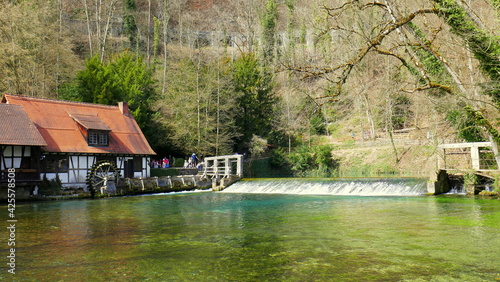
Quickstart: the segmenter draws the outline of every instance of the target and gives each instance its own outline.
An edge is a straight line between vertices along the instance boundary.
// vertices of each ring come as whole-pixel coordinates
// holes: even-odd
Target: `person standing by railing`
[[[190,167],[194,168],[198,165],[197,164],[198,159],[196,155],[196,153],[193,153],[191,156],[191,162],[192,166]]]

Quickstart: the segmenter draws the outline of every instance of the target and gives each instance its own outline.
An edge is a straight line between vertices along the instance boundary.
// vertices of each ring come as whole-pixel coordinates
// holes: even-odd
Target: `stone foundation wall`
[[[448,179],[448,175],[446,171],[444,170],[438,170],[435,175],[432,175],[429,181],[427,186],[427,190],[428,194],[434,194],[434,195],[446,193],[450,191],[450,187]]]

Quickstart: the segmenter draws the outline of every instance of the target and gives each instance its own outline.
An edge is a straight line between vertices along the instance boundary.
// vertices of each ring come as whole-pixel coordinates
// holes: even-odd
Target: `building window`
[[[98,145],[98,133],[94,132],[89,132],[88,141],[89,145]]]
[[[90,131],[88,133],[88,144],[91,146],[108,146],[109,144],[108,132]]]
[[[102,134],[98,134],[98,139],[99,145],[108,145],[108,137],[107,133],[100,133]]]
[[[69,167],[69,163],[68,158],[66,155],[46,155],[43,157],[42,166],[42,172],[49,173],[69,172],[68,171]]]

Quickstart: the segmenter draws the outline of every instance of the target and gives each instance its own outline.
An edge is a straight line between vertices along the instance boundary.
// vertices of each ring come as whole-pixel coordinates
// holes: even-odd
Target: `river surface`
[[[4,259],[0,280],[51,281],[103,281],[107,280],[196,281],[465,281],[500,281],[500,200],[460,195],[426,196],[419,192],[408,192],[409,187],[422,187],[413,180],[368,181],[312,180],[279,180],[245,181],[236,184],[224,192],[202,192],[154,195],[87,200],[28,203],[16,206],[16,275],[9,274],[6,267],[8,250],[5,240],[1,249]],[[387,190],[402,189],[404,196],[394,196],[394,192],[372,193],[389,185],[396,185]],[[369,196],[356,196],[356,182]],[[307,185],[316,187],[316,193],[305,193],[314,188],[302,189]],[[346,192],[338,193],[341,185]],[[370,191],[370,185],[379,187]]]

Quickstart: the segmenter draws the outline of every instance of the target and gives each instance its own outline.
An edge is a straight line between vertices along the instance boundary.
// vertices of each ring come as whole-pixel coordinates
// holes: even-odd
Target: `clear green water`
[[[174,281],[399,281],[500,281],[500,200],[459,196],[366,197],[221,193],[203,192],[172,195],[160,195],[60,202],[35,203],[18,206],[16,211],[18,219],[16,275],[8,274],[4,262],[0,280],[72,281],[133,280]],[[7,256],[7,244],[3,243],[1,250]]]

